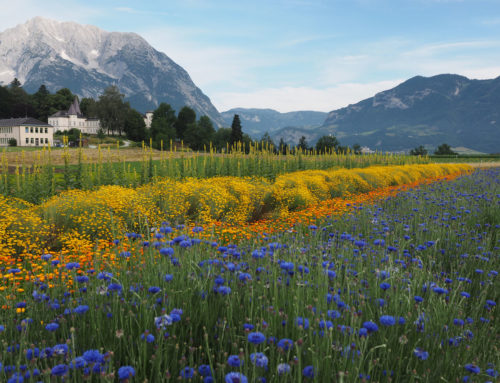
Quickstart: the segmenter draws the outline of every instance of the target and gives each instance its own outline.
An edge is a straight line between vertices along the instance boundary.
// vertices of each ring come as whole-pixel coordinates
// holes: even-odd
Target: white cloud
[[[323,89],[308,87],[298,87],[266,88],[248,92],[221,92],[211,95],[211,99],[220,112],[236,107],[255,108],[271,108],[281,112],[285,112],[301,110],[312,110],[328,112],[337,109],[373,96],[379,92],[393,87],[402,82],[403,80],[397,79],[363,84],[361,83],[344,83]]]

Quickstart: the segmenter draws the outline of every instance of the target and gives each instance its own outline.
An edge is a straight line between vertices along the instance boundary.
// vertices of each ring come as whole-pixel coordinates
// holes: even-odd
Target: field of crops
[[[498,319],[500,251],[500,172],[499,168],[475,170],[465,165],[401,164],[389,161],[388,166],[313,166],[303,169],[279,168],[269,177],[258,173],[243,177],[235,156],[226,166],[241,173],[216,176],[151,177],[150,182],[127,185],[94,186],[85,190],[55,191],[34,204],[9,193],[0,198],[0,299],[2,306],[0,321],[0,381],[153,382],[188,380],[203,382],[498,382],[500,323]],[[16,183],[4,174],[4,181]]]

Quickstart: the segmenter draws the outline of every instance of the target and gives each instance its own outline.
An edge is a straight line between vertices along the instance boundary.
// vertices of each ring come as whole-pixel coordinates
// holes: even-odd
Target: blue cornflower
[[[310,366],[306,366],[303,370],[302,373],[304,377],[313,378],[315,375],[314,367],[312,365],[308,365]]]
[[[104,362],[104,357],[99,351],[95,349],[91,349],[84,352],[82,356],[89,363],[100,363]]]
[[[65,364],[61,364],[54,366],[51,371],[51,374],[55,376],[63,376],[67,374],[68,370],[68,366]]]
[[[51,332],[55,331],[59,328],[59,324],[54,322],[52,323],[50,323],[45,326],[46,330],[51,331]]]
[[[255,344],[259,344],[264,342],[266,338],[264,334],[260,332],[253,332],[249,333],[247,338],[249,342]]]
[[[159,252],[160,252],[161,255],[170,256],[174,255],[174,249],[170,247],[164,247],[166,248],[161,248]]]
[[[79,305],[72,311],[75,313],[79,314],[83,314],[89,310],[89,306],[87,305]]]
[[[443,294],[447,294],[448,292],[449,291],[445,289],[440,287],[434,287],[433,290],[436,294],[440,295]]]
[[[378,327],[377,324],[371,321],[367,321],[363,323],[363,327],[367,329],[369,333],[375,332],[378,331]]]
[[[463,326],[464,324],[464,320],[456,318],[453,321],[454,325],[459,326]]]
[[[425,351],[422,349],[418,347],[414,350],[414,354],[418,359],[423,360],[424,360],[428,359],[429,355],[427,351]]]
[[[289,350],[292,346],[293,348],[293,340],[286,338],[279,340],[277,347],[280,348],[285,351]]]
[[[180,375],[183,379],[191,379],[194,375],[194,369],[188,366],[181,370]]]
[[[51,260],[49,259],[53,256],[52,255],[47,253],[48,254],[43,254],[41,257],[42,260],[46,261]]]
[[[161,291],[160,287],[154,286],[153,286],[148,289],[148,293],[155,294]]]
[[[70,262],[68,263],[67,263],[65,267],[66,267],[66,269],[70,270],[80,268],[80,264],[77,262]]]
[[[243,365],[244,361],[241,359],[236,355],[230,355],[228,358],[227,362],[229,366],[234,367],[239,367]]]
[[[289,364],[285,363],[280,363],[282,364],[278,364],[277,369],[277,371],[279,375],[283,375],[289,373],[291,370],[291,368]]]
[[[414,295],[414,299],[416,303],[421,303],[423,300],[424,299],[420,296],[416,295],[415,297]]]
[[[211,376],[211,368],[209,365],[203,364],[205,365],[200,365],[198,368],[198,373],[202,376],[204,377]]]
[[[135,370],[133,367],[129,366],[123,366],[119,368],[118,373],[118,377],[121,381],[126,380],[134,376],[135,376]]]
[[[173,280],[173,275],[171,274],[166,274],[164,278],[166,282],[169,282]]]
[[[295,321],[295,322],[298,327],[302,327],[304,329],[308,329],[309,327],[309,319],[307,318],[297,317]]]
[[[84,367],[87,365],[87,361],[82,357],[76,357],[71,363],[70,361],[69,368],[72,369],[79,369]]]
[[[473,364],[467,364],[464,366],[466,370],[472,373],[477,374],[480,372],[480,368],[477,366]]]
[[[156,317],[154,318],[154,322],[157,329],[165,329],[165,327],[171,325],[173,322],[173,320],[171,316],[166,314],[158,317]]]
[[[469,298],[472,296],[467,292],[464,291],[459,294],[462,296],[468,298]]]
[[[78,283],[85,283],[89,281],[89,278],[88,277],[83,275],[84,276],[77,276],[76,279]]]
[[[267,367],[268,363],[268,359],[266,355],[260,352],[256,352],[258,353],[253,353],[250,355],[250,359],[252,363],[258,367],[263,367],[263,368]]]
[[[225,383],[248,383],[248,381],[247,377],[239,372],[231,372],[225,375]]]
[[[396,322],[394,317],[389,315],[384,315],[380,317],[380,323],[385,326],[393,326]]]
[[[122,285],[121,285],[117,283],[111,283],[110,285],[109,283],[108,290],[111,291],[121,291],[122,289]]]
[[[389,289],[392,286],[389,283],[385,282],[384,282],[380,284],[380,288],[385,291]]]
[[[148,333],[144,333],[140,335],[142,340],[146,340],[148,343],[152,343],[156,340],[155,339],[154,335]]]
[[[110,280],[113,276],[113,274],[108,272],[107,272],[103,271],[105,272],[100,272],[97,276],[98,279],[101,280]]]

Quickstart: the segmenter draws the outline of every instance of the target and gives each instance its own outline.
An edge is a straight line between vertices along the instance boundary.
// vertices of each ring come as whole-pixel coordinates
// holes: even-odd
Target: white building
[[[27,117],[23,118],[0,119],[0,146],[8,146],[10,139],[15,138],[17,146],[38,146],[53,145],[53,137],[54,129],[51,125],[33,118]]]
[[[68,111],[59,111],[48,118],[49,124],[53,126],[56,131],[67,131],[73,128],[78,128],[82,133],[93,134],[97,134],[100,127],[100,121],[96,118],[88,118],[84,117],[80,110],[78,99],[75,97],[74,101],[71,105]]]

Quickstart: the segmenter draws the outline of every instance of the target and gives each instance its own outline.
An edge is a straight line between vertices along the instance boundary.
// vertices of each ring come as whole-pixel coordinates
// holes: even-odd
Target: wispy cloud
[[[221,112],[232,108],[236,106],[252,108],[272,108],[281,112],[286,112],[300,110],[312,110],[328,112],[332,110],[337,109],[370,97],[379,92],[393,87],[402,82],[404,80],[398,79],[393,80],[368,83],[343,83],[336,86],[325,88],[301,87],[265,88],[249,92],[217,92],[211,96],[212,101]]]

